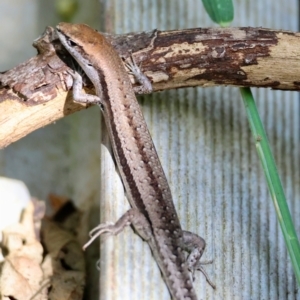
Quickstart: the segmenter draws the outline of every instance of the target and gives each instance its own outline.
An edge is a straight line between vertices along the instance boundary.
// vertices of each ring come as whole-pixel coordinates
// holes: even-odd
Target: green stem
[[[284,237],[298,283],[300,286],[300,246],[286,200],[282,186],[271,150],[267,138],[265,131],[258,113],[256,105],[251,92],[250,88],[240,88],[246,110],[246,111],[257,150],[266,177],[270,192],[275,208],[277,215]]]

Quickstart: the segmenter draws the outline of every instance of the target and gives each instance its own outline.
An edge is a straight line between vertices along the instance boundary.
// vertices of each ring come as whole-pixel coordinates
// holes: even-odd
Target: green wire
[[[276,166],[267,138],[266,134],[259,115],[257,109],[254,99],[251,92],[250,88],[240,88],[241,95],[242,95],[247,115],[257,150],[267,181],[277,215],[284,237],[285,241],[291,260],[298,283],[300,286],[300,247],[299,243],[290,213]]]

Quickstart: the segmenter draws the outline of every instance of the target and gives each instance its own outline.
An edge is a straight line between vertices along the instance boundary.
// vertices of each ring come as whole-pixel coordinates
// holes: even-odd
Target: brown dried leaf
[[[21,222],[21,223],[9,226],[3,232],[3,240],[2,244],[7,254],[2,265],[0,280],[0,299],[30,300],[33,295],[38,291],[39,292],[34,299],[42,300],[47,299],[46,289],[40,290],[41,282],[43,281],[44,277],[43,271],[41,267],[41,263],[43,260],[43,249],[41,244],[37,241],[34,222],[34,203],[30,201],[27,207],[23,212]]]

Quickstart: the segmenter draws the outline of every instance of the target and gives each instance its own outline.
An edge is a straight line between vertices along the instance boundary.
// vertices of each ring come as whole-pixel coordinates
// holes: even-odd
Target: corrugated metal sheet
[[[235,88],[200,88],[164,92],[140,98],[140,102],[170,184],[176,205],[183,227],[197,233],[206,239],[207,247],[204,260],[214,259],[214,263],[205,268],[218,288],[214,292],[201,274],[197,275],[195,285],[199,299],[300,299],[299,293],[276,218],[273,206],[252,140],[239,93]],[[1,175],[24,180],[33,195],[44,199],[49,192],[71,195],[81,208],[93,210],[84,223],[95,222],[99,179],[98,130],[99,111],[95,108],[67,118],[32,134],[0,152]],[[96,267],[91,262],[88,277],[90,299],[170,299],[169,294],[147,244],[129,228],[116,237],[111,237],[101,243],[100,296],[98,296],[96,276],[89,276]],[[300,148],[299,119],[300,113],[298,93],[284,92],[261,89],[254,92],[272,147],[298,233],[300,232],[300,170]],[[161,30],[181,28],[214,26],[206,14],[200,0],[117,0],[101,0],[101,14],[107,30],[120,33],[157,28]],[[298,0],[284,1],[236,1],[234,26],[260,26],[298,31]],[[115,221],[130,207],[124,196],[120,179],[114,175],[115,168],[105,146],[102,146],[101,157],[102,166],[101,205],[101,221]],[[40,6],[39,16],[29,16],[44,22],[50,11],[43,2]],[[98,253],[91,249],[89,253],[92,259],[98,259]],[[23,18],[14,21],[16,28],[22,27]],[[85,2],[85,11],[92,10]]]
[[[250,133],[239,92],[234,88],[200,88],[164,92],[140,98],[140,102],[172,190],[174,199],[183,227],[204,237],[207,242],[207,249],[204,256],[205,260],[214,259],[214,263],[205,268],[217,286],[216,292],[207,284],[202,274],[197,274],[195,284],[199,299],[300,299],[292,269],[286,251],[282,235],[276,220],[274,209]],[[170,299],[169,294],[147,244],[128,228],[116,237],[110,237],[101,243],[101,262],[100,299]],[[261,89],[254,92],[271,144],[298,232],[300,232],[299,175],[299,104],[298,93],[265,90]],[[157,28],[161,30],[194,27],[214,26],[207,16],[200,1],[193,0],[163,1],[116,0],[103,2],[109,30],[121,33]],[[232,26],[259,26],[297,30],[298,1],[267,1],[235,1],[235,20]],[[124,199],[123,190],[119,177],[115,176],[114,166],[106,147],[102,150],[102,161],[101,215],[102,221],[115,221],[130,207]]]

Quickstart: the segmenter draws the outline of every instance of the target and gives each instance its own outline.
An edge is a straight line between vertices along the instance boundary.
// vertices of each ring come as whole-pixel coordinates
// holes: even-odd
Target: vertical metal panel
[[[276,218],[274,209],[257,156],[238,90],[234,88],[217,88],[191,89],[164,92],[140,98],[140,102],[172,190],[175,204],[183,227],[197,233],[207,240],[207,249],[203,259],[214,259],[213,265],[205,268],[218,287],[214,292],[200,273],[196,275],[195,285],[199,299],[300,299],[295,280]],[[117,237],[111,237],[101,242],[101,299],[170,299],[169,294],[147,244],[128,228]],[[297,93],[274,91],[262,89],[253,90],[268,134],[298,232],[300,232],[299,207],[299,101]],[[164,1],[114,0],[105,2],[113,24],[113,31],[120,33],[157,28],[161,30],[194,27],[214,26],[205,13],[201,1],[193,0]],[[266,1],[235,1],[235,20],[232,26],[259,26],[297,30],[298,1]],[[128,208],[128,204],[124,199],[122,186],[118,177],[114,177],[114,166],[105,149],[102,155],[102,221],[116,221]]]

